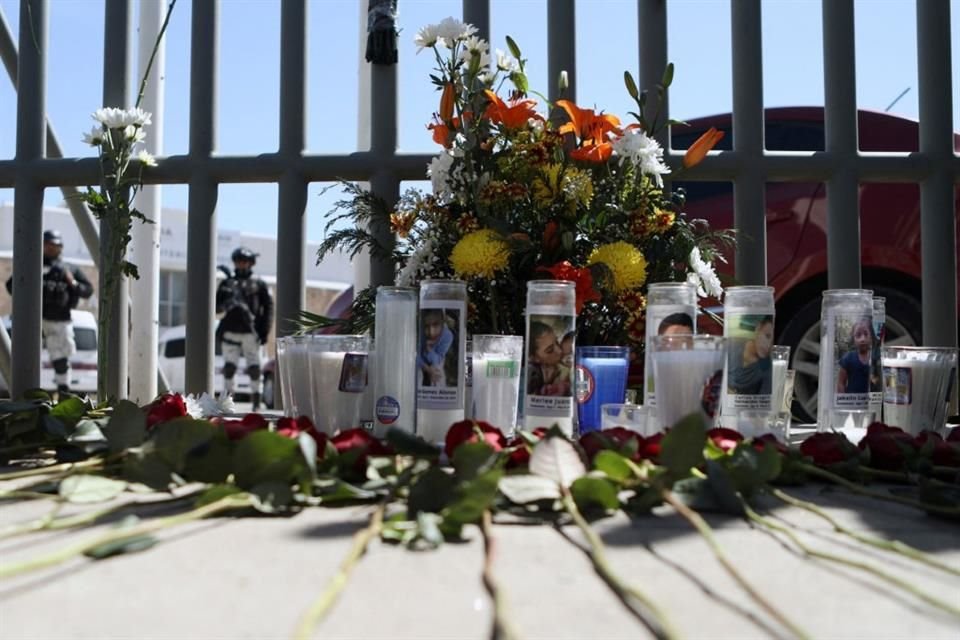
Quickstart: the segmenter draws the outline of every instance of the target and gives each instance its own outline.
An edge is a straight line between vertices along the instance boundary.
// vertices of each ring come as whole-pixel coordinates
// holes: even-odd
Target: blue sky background
[[[221,0],[217,151],[224,154],[251,154],[278,149],[280,2],[272,0]],[[360,4],[365,8],[368,0],[314,0],[308,9],[308,147],[310,152],[339,153],[355,150],[357,141],[357,70]],[[102,105],[103,0],[50,0],[47,81],[48,113],[67,156],[91,156],[93,151],[80,140],[91,127],[90,113]],[[677,67],[671,95],[672,116],[685,119],[732,110],[730,10],[727,0],[670,0],[668,6],[668,56]],[[910,89],[891,111],[915,119],[918,113],[915,0],[859,0],[855,2],[857,97],[859,108],[884,110],[904,89]],[[823,104],[821,0],[765,0],[763,6],[764,103],[766,107]],[[581,0],[577,2],[577,64],[578,102],[624,116],[632,104],[621,83],[625,68],[637,75],[636,0]],[[438,101],[428,79],[434,58],[427,50],[416,56],[412,38],[422,25],[461,14],[461,0],[399,0],[399,112],[401,152],[436,152],[425,126]],[[182,154],[188,151],[190,0],[178,0],[167,34],[164,155]],[[547,92],[546,0],[492,0],[491,5],[491,49],[504,48],[507,33],[517,41],[527,59],[531,87]],[[220,227],[269,236],[276,236],[276,185],[221,185],[217,218]],[[16,96],[7,78],[0,78],[0,158],[12,158],[15,152]],[[960,129],[960,0],[951,0],[951,21],[954,129]],[[333,198],[319,195],[325,184],[311,185],[307,223],[308,240],[322,241],[325,214]],[[164,186],[163,206],[186,209],[187,187]],[[0,0],[0,6],[16,38],[19,33],[19,0]],[[47,204],[60,204],[59,190],[47,190]],[[0,189],[0,202],[13,200],[12,189]]]

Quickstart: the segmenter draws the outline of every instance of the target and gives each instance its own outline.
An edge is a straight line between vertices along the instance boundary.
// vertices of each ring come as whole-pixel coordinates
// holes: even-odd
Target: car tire
[[[795,313],[791,313],[779,334],[778,344],[791,346],[790,364],[795,371],[793,414],[794,420],[801,423],[815,423],[817,414],[819,370],[821,297],[817,297],[801,305]],[[908,292],[883,286],[866,284],[865,288],[872,289],[876,295],[886,297],[885,346],[921,344],[922,320],[920,302]]]
[[[265,373],[263,377],[263,382],[261,399],[265,408],[272,410],[275,407],[274,398],[275,387],[274,382],[273,375],[269,373]]]

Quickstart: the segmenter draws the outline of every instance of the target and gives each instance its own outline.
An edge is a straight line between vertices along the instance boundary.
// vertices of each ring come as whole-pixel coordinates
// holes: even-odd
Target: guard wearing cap
[[[46,230],[43,235],[43,258],[42,331],[46,349],[54,369],[54,380],[60,393],[69,391],[69,378],[70,358],[76,351],[71,313],[81,299],[89,298],[93,292],[92,285],[80,269],[66,263],[60,259],[63,246],[62,236],[58,230]],[[7,290],[12,294],[13,276],[6,283]]]
[[[261,278],[253,276],[252,269],[258,255],[248,248],[239,246],[231,255],[234,265],[234,272],[221,282],[217,290],[216,311],[224,314],[216,332],[222,344],[222,353],[224,361],[223,374],[226,394],[233,394],[235,389],[235,377],[241,355],[245,361],[251,385],[251,400],[254,411],[259,407],[261,392],[261,346],[266,343],[272,321],[273,301],[266,284]]]

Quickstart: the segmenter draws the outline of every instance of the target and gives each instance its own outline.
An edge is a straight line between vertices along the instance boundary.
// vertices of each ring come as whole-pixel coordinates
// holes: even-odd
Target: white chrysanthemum
[[[413,286],[421,280],[427,273],[436,259],[434,253],[437,242],[436,238],[432,235],[427,234],[419,245],[410,256],[403,267],[398,274],[396,280],[396,286]]]
[[[619,155],[621,164],[627,159],[639,168],[642,174],[652,176],[658,187],[663,187],[662,175],[669,174],[670,170],[663,161],[663,149],[656,140],[650,137],[640,129],[629,129],[618,139],[613,142],[614,152]]]
[[[140,150],[137,155],[137,159],[146,166],[153,167],[158,166],[154,156],[145,150]]]
[[[690,253],[689,258],[689,262],[691,269],[687,276],[687,281],[697,287],[699,297],[712,297],[720,299],[723,293],[723,288],[713,266],[709,263],[703,260],[699,248],[694,247]]]
[[[428,166],[427,173],[431,180],[434,195],[443,202],[452,194],[452,192],[449,182],[449,175],[454,159],[452,155],[446,151],[442,151],[439,155],[432,160]]]
[[[438,37],[442,39],[449,48],[455,42],[466,39],[474,35],[478,30],[471,24],[462,22],[452,17],[447,17],[435,26]]]
[[[111,107],[107,107],[96,110],[92,115],[93,119],[101,123],[109,129],[123,129],[131,125],[139,127],[151,124],[151,114],[137,107],[127,110]]]
[[[104,134],[103,127],[100,125],[94,125],[89,133],[85,133],[83,136],[83,142],[91,146],[99,146],[103,140]]]
[[[436,45],[445,46],[445,43],[440,40],[438,29],[439,25],[429,24],[419,29],[414,39],[414,43],[417,47],[417,54],[423,49],[432,47]]]
[[[474,60],[479,57],[478,66],[482,74],[486,74],[491,62],[489,51],[489,44],[483,39],[475,36],[471,36],[463,42],[462,48],[459,53],[459,57],[468,68],[475,64]]]
[[[141,128],[133,125],[129,125],[124,128],[124,138],[133,143],[138,143],[143,142],[146,138],[146,132]]]
[[[519,61],[514,57],[499,49],[496,50],[497,62],[497,68],[508,73],[519,71]]]
[[[200,419],[221,416],[234,413],[236,412],[236,407],[231,396],[225,395],[218,400],[204,391],[199,397],[192,394],[188,395],[184,398],[187,407],[187,411],[189,415],[196,419]]]

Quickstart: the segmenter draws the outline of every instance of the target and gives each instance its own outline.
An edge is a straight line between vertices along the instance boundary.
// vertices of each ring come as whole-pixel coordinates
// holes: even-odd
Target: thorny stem
[[[314,630],[333,606],[344,588],[354,567],[366,551],[370,542],[380,534],[386,504],[386,500],[379,504],[372,515],[368,526],[354,534],[353,544],[347,555],[342,562],[337,572],[329,582],[324,590],[304,615],[293,635],[295,640],[308,640],[312,635]]]
[[[485,552],[482,577],[484,585],[493,602],[494,613],[493,628],[491,636],[491,640],[515,640],[521,637],[511,619],[508,617],[506,599],[502,590],[499,586],[493,571],[493,565],[496,548],[496,542],[492,532],[492,517],[489,510],[485,510],[482,517],[481,525],[484,541],[484,548]]]
[[[960,576],[960,570],[938,561],[927,554],[911,546],[897,540],[888,540],[860,533],[843,526],[839,523],[816,504],[793,497],[776,488],[771,488],[771,494],[786,503],[813,513],[825,520],[833,527],[835,531],[851,537],[865,544],[881,549],[900,554],[918,562],[954,575]]]
[[[6,578],[57,565],[103,545],[139,537],[170,527],[201,519],[225,511],[249,507],[252,503],[249,494],[232,495],[182,514],[156,519],[128,529],[111,531],[88,541],[80,543],[40,557],[16,563],[0,566],[0,579]]]
[[[663,489],[661,493],[664,500],[697,529],[708,545],[716,558],[729,574],[757,604],[781,624],[792,632],[796,637],[805,639],[810,637],[805,631],[792,622],[781,612],[777,609],[748,582],[725,554],[716,539],[711,528],[697,512],[692,510],[675,497],[673,493],[667,489]]]
[[[941,506],[895,495],[878,492],[867,489],[838,475],[825,470],[811,464],[799,463],[799,467],[802,471],[837,484],[856,494],[905,505],[936,514],[955,518],[960,516],[960,508]]]
[[[806,555],[831,561],[864,571],[900,588],[921,600],[956,617],[960,617],[960,609],[922,591],[910,583],[864,562],[857,561],[814,549],[801,542],[795,533],[773,521],[758,514],[749,507],[746,502],[741,500],[745,513],[749,519],[771,530],[779,532],[786,536]]]
[[[605,548],[601,539],[581,514],[568,490],[563,488],[562,501],[563,505],[586,538],[590,548],[588,553],[597,572],[604,580],[644,622],[657,639],[676,639],[681,637],[663,611],[644,593],[637,588],[624,582],[613,571],[605,553]],[[642,606],[636,608],[630,604],[633,599]]]

